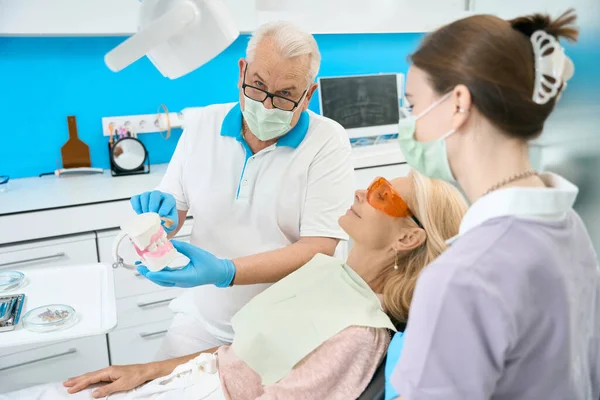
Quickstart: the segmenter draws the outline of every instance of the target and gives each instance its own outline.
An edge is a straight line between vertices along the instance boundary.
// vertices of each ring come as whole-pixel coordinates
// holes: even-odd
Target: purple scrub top
[[[448,250],[424,270],[418,280],[410,312],[401,358],[392,375],[392,384],[404,400],[526,400],[598,400],[600,395],[600,274],[596,256],[584,224],[572,209],[577,193],[577,187],[557,175],[544,173],[543,178],[551,188],[510,188],[494,192],[480,199],[470,208],[461,225],[461,232]]]

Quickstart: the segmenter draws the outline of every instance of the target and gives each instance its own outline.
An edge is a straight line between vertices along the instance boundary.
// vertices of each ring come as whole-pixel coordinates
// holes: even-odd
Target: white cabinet
[[[96,336],[42,346],[19,347],[15,349],[4,349],[0,354],[0,393],[5,393],[48,382],[60,381],[108,366],[109,362],[106,340],[106,335]]]
[[[345,33],[423,32],[430,31],[455,19],[466,15],[466,4],[464,0],[371,0],[367,3],[363,0],[347,0],[342,2],[338,0],[257,0],[257,25],[274,20],[285,20],[293,22],[302,28],[314,34]]]
[[[67,342],[44,345],[23,346],[0,350],[0,392],[7,392],[43,383],[60,380],[108,366],[109,364],[106,334]],[[39,240],[25,243],[0,246],[0,269],[18,270],[27,274],[27,268],[97,263],[96,234],[88,233],[55,239]]]
[[[367,5],[363,0],[301,0],[224,0],[242,33],[252,32],[262,23],[278,20],[287,20],[293,22],[312,33],[364,33],[387,32],[425,32],[465,15],[466,7],[466,0],[422,0],[417,2],[410,0],[370,0]],[[139,6],[139,0],[0,0],[0,36],[5,35],[15,36],[24,35],[81,36],[96,35],[129,35],[136,31]]]
[[[171,319],[173,314],[169,307],[170,302],[182,293],[184,289],[175,288],[171,288],[137,296],[133,296],[117,300],[118,324],[118,329],[122,329],[143,324]]]
[[[6,35],[15,36],[47,35],[52,36],[86,36],[129,35],[137,31],[138,21],[138,14],[141,0],[18,0],[0,0],[0,36]],[[254,0],[224,0],[242,32],[250,32],[254,30],[257,21]]]
[[[120,365],[136,363],[144,363],[153,361],[160,345],[170,325],[170,320],[160,321],[118,330],[108,334],[111,359],[113,365]]]
[[[0,0],[0,35],[100,35],[111,34],[116,35],[134,32],[137,28],[137,14],[139,7],[139,0],[22,0],[18,1],[8,0]]]
[[[19,270],[33,266],[52,266],[94,263],[98,262],[96,246],[95,234],[88,233],[57,239],[39,240],[20,244],[0,246],[0,269],[14,269]]]
[[[501,1],[495,0],[471,0],[471,11],[477,13],[493,14],[503,18],[514,18],[523,15],[535,13],[548,13],[553,17],[557,17],[571,7],[575,8],[578,18],[578,24],[587,25],[593,23],[597,24],[600,19],[600,2],[597,0],[570,0],[568,3],[563,0],[505,0]]]

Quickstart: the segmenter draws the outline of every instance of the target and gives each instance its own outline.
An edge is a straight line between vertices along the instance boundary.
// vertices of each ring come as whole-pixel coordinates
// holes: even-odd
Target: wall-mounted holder
[[[150,171],[150,165],[149,154],[142,142],[133,137],[125,137],[112,144],[108,144],[111,173],[112,177],[141,174],[148,174]]]
[[[150,114],[126,116],[102,117],[102,131],[104,136],[111,136],[111,131],[114,132],[122,128],[136,134],[164,132],[170,129],[183,127],[183,113],[171,112],[169,113]]]

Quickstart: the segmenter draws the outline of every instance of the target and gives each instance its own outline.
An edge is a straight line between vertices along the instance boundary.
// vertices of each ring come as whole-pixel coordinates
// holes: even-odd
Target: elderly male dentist
[[[135,196],[130,202],[137,213],[152,211],[178,222],[176,228],[166,229],[171,236],[181,227],[188,212],[192,212],[194,219],[190,245],[175,242],[176,248],[192,260],[183,270],[150,272],[144,267],[138,268],[142,274],[159,285],[187,287],[183,295],[173,301],[170,307],[177,313],[157,356],[159,360],[185,355],[232,342],[233,334],[230,321],[233,315],[253,297],[307,262],[317,253],[332,255],[340,239],[347,239],[336,221],[352,203],[354,181],[349,140],[343,128],[335,122],[306,110],[317,87],[314,81],[320,67],[320,53],[313,36],[287,23],[272,23],[260,27],[248,42],[246,58],[239,61],[239,103],[211,105],[186,115],[186,126],[158,190]]]

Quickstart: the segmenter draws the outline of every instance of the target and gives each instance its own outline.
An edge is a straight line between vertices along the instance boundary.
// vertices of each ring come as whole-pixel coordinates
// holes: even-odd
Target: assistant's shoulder
[[[482,296],[492,297],[497,296],[504,299],[524,299],[529,297],[531,290],[531,280],[533,276],[547,276],[555,273],[556,261],[548,250],[548,246],[552,246],[548,231],[550,225],[530,219],[525,219],[512,216],[504,216],[491,219],[473,228],[461,236],[439,257],[423,269],[417,284],[417,290],[432,296],[447,294],[454,294],[463,298]]]
[[[484,256],[488,255],[497,250],[497,245],[499,241],[504,239],[510,232],[514,225],[514,219],[509,217],[502,217],[487,221],[463,234],[454,240],[447,250],[445,250],[433,263],[442,264],[450,263],[456,266],[460,266],[464,269],[476,268],[481,265],[480,261]]]

